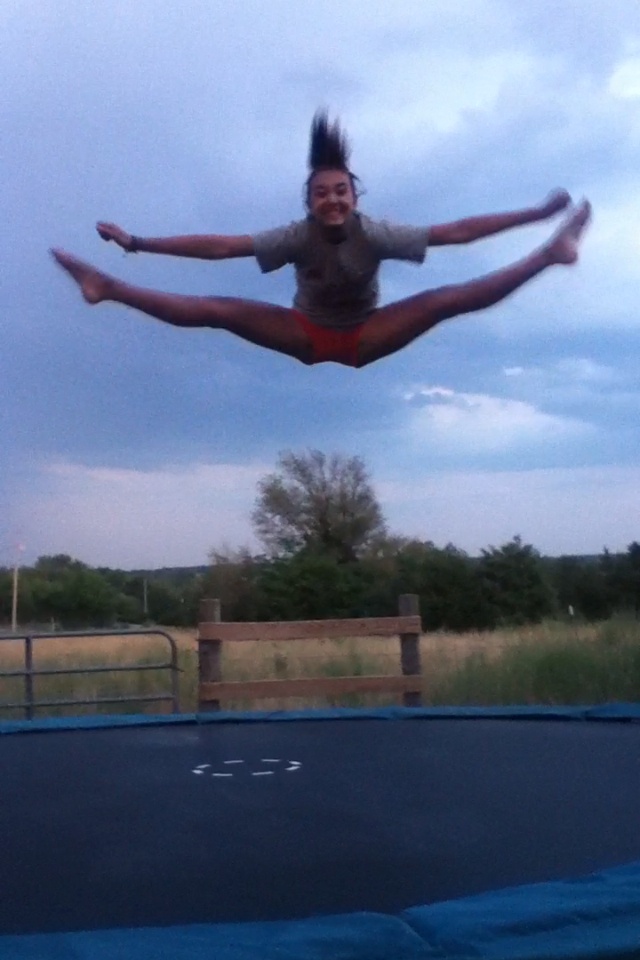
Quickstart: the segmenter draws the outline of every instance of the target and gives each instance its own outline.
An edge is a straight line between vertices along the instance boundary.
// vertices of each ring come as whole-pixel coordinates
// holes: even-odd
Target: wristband
[[[132,234],[130,238],[130,243],[127,249],[127,252],[134,253],[138,252],[140,248],[140,238]]]

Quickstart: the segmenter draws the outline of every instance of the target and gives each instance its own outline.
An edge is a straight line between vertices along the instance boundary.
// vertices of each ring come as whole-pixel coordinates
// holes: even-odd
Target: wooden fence
[[[219,710],[224,701],[254,700],[278,698],[330,696],[365,693],[401,693],[404,706],[420,706],[422,686],[420,651],[421,622],[418,597],[412,594],[399,596],[399,616],[373,618],[264,622],[221,622],[220,600],[202,600],[198,637],[199,674],[198,711]],[[357,676],[237,681],[226,681],[222,675],[222,643],[257,640],[283,641],[373,636],[378,637],[396,637],[399,641],[399,674],[386,676]]]

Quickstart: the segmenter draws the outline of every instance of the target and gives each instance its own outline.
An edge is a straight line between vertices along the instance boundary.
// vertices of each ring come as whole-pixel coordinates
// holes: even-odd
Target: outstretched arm
[[[144,252],[211,260],[216,260],[252,256],[254,252],[253,238],[249,236],[197,235],[178,236],[162,238],[145,238],[131,235],[113,223],[99,222],[96,229],[103,240],[114,242],[128,252]]]
[[[429,246],[469,243],[515,227],[546,219],[568,206],[571,201],[570,195],[564,190],[557,190],[552,193],[542,205],[517,211],[466,218],[455,222],[433,226],[429,230]]]

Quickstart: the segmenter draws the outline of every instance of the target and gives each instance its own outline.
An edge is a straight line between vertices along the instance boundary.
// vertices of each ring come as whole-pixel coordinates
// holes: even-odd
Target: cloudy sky
[[[45,553],[66,552],[90,564],[129,567],[202,564],[213,547],[255,545],[249,519],[259,478],[274,468],[280,451],[316,448],[365,458],[391,530],[474,552],[519,534],[547,555],[622,550],[640,535],[640,399],[638,290],[640,245],[640,6],[632,0],[588,4],[581,0],[397,0],[241,0],[3,0],[0,10],[3,55],[0,60],[1,346],[0,565],[12,563],[19,543],[26,563]],[[360,204],[369,215],[422,225],[539,203],[557,185],[592,200],[595,215],[577,268],[552,270],[488,312],[448,322],[393,357],[358,371],[332,364],[307,367],[215,331],[180,331],[111,304],[89,309],[47,254],[59,245],[134,283],[183,293],[237,295],[290,305],[294,279],[289,269],[262,277],[254,260],[210,263],[123,253],[96,235],[95,221],[106,218],[139,235],[256,232],[301,217],[309,119],[321,104],[342,117],[354,145],[352,165],[367,190]],[[555,226],[542,223],[466,247],[436,248],[423,266],[385,264],[382,275],[382,302],[490,271],[521,257],[543,241]]]

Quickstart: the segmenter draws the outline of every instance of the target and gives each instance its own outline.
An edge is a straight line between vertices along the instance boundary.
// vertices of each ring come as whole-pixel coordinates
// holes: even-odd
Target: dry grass
[[[224,679],[237,680],[399,673],[399,644],[394,638],[346,638],[338,640],[319,639],[287,642],[255,641],[227,644],[223,648],[222,668]],[[453,680],[480,667],[484,670],[518,656],[518,651],[554,647],[565,642],[578,642],[582,647],[592,645],[602,631],[598,626],[582,626],[577,630],[565,625],[551,623],[534,627],[485,633],[446,634],[438,633],[422,635],[421,652],[427,702],[443,702],[442,697],[460,695]],[[168,660],[169,647],[161,637],[133,635],[93,637],[49,638],[34,641],[34,666],[36,670],[67,667],[146,664]],[[91,700],[107,696],[133,697],[169,689],[168,671],[155,670],[150,672],[93,674],[68,677],[41,677],[36,680],[36,698],[52,700],[78,697]],[[183,710],[194,711],[197,698],[197,630],[164,628],[174,638],[179,652],[181,705]],[[0,672],[22,669],[24,645],[19,641],[0,641]],[[263,701],[258,703],[234,702],[234,708],[276,709],[323,705],[323,702]],[[22,700],[24,682],[20,679],[0,679],[0,702]],[[101,709],[122,712],[140,710],[133,702],[111,706],[91,704],[83,709],[86,713]],[[385,702],[380,699],[358,697],[342,701],[357,706]],[[170,709],[167,703],[145,708],[153,712]],[[18,716],[17,711],[3,712],[7,716]],[[64,712],[50,707],[46,712]]]
[[[158,636],[130,635],[121,635],[115,634],[93,637],[88,636],[68,637],[58,637],[54,635],[34,640],[34,657],[51,662],[63,662],[83,658],[101,659],[107,662],[135,662],[137,658],[151,652],[158,653],[162,645],[167,646]],[[0,645],[0,666],[7,669],[22,663],[24,647],[22,640],[1,640]],[[161,627],[160,629],[170,634],[181,650],[195,649],[197,631]]]
[[[310,665],[344,659],[347,663],[357,657],[377,665],[380,673],[397,673],[399,662],[399,643],[392,638],[346,638],[338,640],[310,640],[295,642],[256,641],[237,643],[231,648],[227,646],[223,666],[234,672],[246,673],[254,679],[279,675],[273,665],[285,658],[289,666],[289,677],[308,674]],[[567,636],[568,627],[554,623],[492,632],[440,633],[422,634],[420,645],[423,673],[432,677],[439,674],[454,671],[471,658],[480,656],[490,662],[494,662],[506,652],[523,645],[553,643]],[[588,625],[580,628],[578,638],[584,642],[594,642],[598,635],[598,626]]]
[[[51,637],[35,639],[33,643],[33,670],[135,666],[140,664],[169,663],[171,650],[165,639],[157,635],[116,635],[97,636]],[[80,699],[94,701],[102,697],[132,697],[131,701],[111,706],[94,703],[75,708],[42,708],[38,714],[81,713],[94,712],[98,709],[111,712],[136,712],[141,707],[132,700],[135,696],[152,695],[169,691],[170,682],[168,669],[143,672],[101,673],[34,678],[34,699],[40,700]],[[183,708],[189,710],[195,694],[196,646],[196,630],[166,629],[177,644],[180,670],[180,695]],[[24,668],[24,643],[20,640],[0,640],[0,672],[20,670]],[[24,700],[24,680],[20,678],[0,678],[0,704]],[[167,712],[170,708],[168,700],[146,707],[151,712]],[[0,716],[19,717],[21,712],[14,709],[3,709],[0,705]]]

